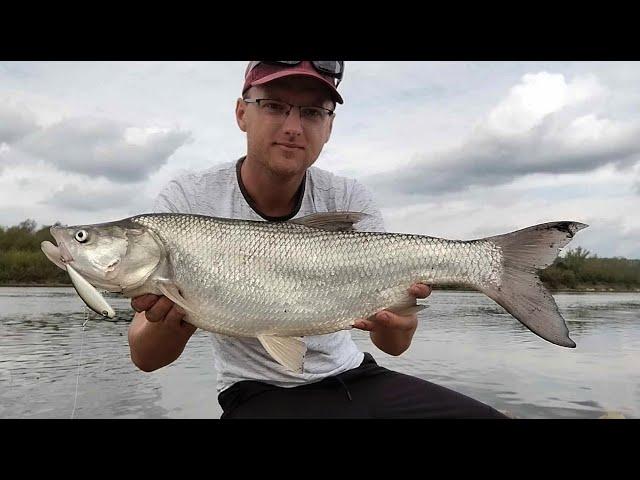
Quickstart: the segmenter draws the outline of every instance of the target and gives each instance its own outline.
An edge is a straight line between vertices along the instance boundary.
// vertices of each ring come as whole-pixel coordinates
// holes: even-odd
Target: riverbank
[[[640,288],[609,287],[584,287],[586,288],[566,289],[548,289],[554,293],[640,293]]]
[[[612,284],[611,285],[603,284],[594,285],[590,284],[579,285],[573,288],[563,287],[557,288],[553,288],[549,285],[545,284],[545,286],[551,293],[596,293],[600,292],[607,293],[640,293],[640,285],[637,286],[633,285],[632,286]],[[432,288],[435,290],[458,291],[476,291],[476,290],[468,287],[456,285],[444,284],[446,285],[436,285]]]

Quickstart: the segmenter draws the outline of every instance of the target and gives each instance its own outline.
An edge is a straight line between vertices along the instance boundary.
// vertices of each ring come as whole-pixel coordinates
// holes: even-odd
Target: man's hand
[[[381,350],[391,355],[399,355],[405,351],[410,346],[413,335],[417,327],[417,314],[402,316],[387,310],[383,310],[367,319],[360,319],[354,323],[354,328],[369,331],[372,342]],[[416,298],[426,298],[432,293],[432,288],[428,285],[418,283],[412,285],[408,291],[408,293]]]
[[[196,328],[183,320],[185,313],[183,309],[166,297],[152,294],[146,294],[141,296],[135,297],[131,301],[131,306],[137,313],[145,312],[145,317],[149,322],[156,323],[160,322],[170,328],[195,332]]]
[[[197,328],[183,320],[185,313],[180,307],[164,296],[147,294],[135,297],[131,301],[131,306],[137,312],[134,316],[129,328],[128,336],[132,362],[141,369],[148,372],[156,370],[173,362],[180,356],[190,338]]]

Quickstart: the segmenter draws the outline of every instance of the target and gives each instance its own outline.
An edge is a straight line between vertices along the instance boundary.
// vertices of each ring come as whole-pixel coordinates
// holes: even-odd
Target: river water
[[[517,418],[592,418],[609,417],[640,418],[640,293],[554,294],[577,348],[571,349],[556,346],[537,337],[487,297],[475,292],[435,291],[424,303],[429,306],[419,314],[419,326],[410,349],[398,358],[384,354],[371,343],[366,332],[355,330],[351,333],[360,348],[371,353],[382,366],[429,380],[475,398]],[[171,365],[152,373],[140,372],[130,361],[127,332],[132,312],[128,299],[117,297],[108,298],[118,315],[112,320],[104,320],[86,308],[72,288],[34,287],[30,288],[0,287],[0,418],[219,418],[221,412],[216,393],[216,376],[212,360],[212,348],[208,333],[199,331],[193,336],[181,357]]]

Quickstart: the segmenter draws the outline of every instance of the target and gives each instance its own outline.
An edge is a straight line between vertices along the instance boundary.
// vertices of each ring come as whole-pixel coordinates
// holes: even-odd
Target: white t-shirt
[[[157,197],[154,208],[155,212],[189,213],[246,220],[287,220],[319,212],[342,211],[351,211],[367,213],[372,217],[359,223],[357,228],[364,231],[385,231],[382,217],[366,188],[353,179],[339,176],[313,166],[308,169],[299,196],[297,206],[290,216],[276,219],[262,215],[254,209],[253,203],[240,181],[239,168],[244,157],[237,161],[215,166],[203,171],[184,174],[169,182]],[[335,333],[303,337],[307,347],[303,374],[290,372],[273,360],[257,339],[233,337],[212,333],[214,360],[218,380],[217,391],[221,392],[240,380],[256,380],[284,387],[291,387],[320,380],[356,367],[362,362],[364,355],[353,342],[350,331],[343,330]]]

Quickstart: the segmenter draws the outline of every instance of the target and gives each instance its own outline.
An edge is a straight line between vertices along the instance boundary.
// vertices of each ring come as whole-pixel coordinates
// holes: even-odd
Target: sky
[[[344,81],[338,87],[346,103],[337,107],[332,136],[315,165],[341,175],[355,178],[369,188],[384,217],[387,230],[466,240],[495,235],[550,221],[575,220],[590,226],[578,233],[568,248],[582,247],[601,257],[640,257],[640,62],[382,62],[346,61]],[[235,160],[246,153],[246,139],[234,120],[235,103],[240,94],[246,62],[99,62],[0,62],[0,225],[11,226],[31,217],[40,225],[100,223],[151,211],[154,198],[169,180],[182,173]]]

